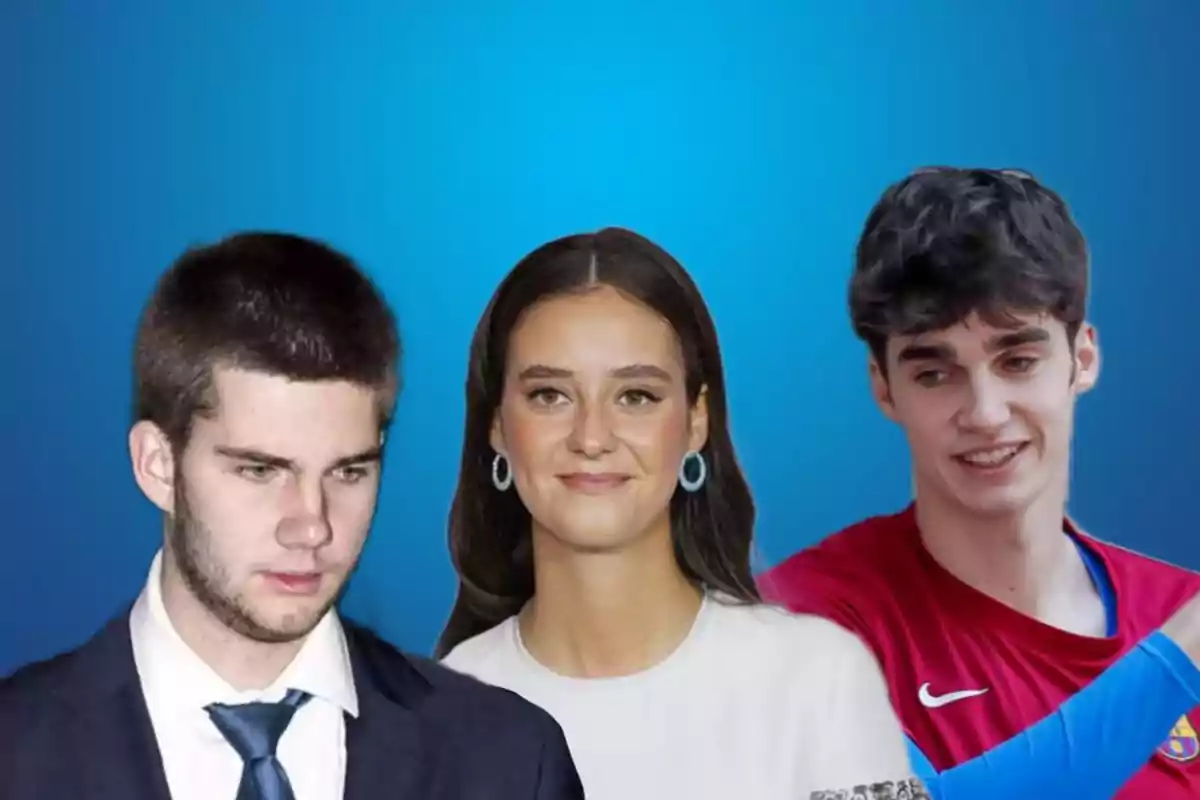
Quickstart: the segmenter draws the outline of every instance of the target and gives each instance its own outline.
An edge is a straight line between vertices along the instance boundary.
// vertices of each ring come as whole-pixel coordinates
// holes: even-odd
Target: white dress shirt
[[[173,800],[235,800],[244,762],[215,726],[204,707],[212,703],[278,702],[290,688],[310,693],[313,698],[299,708],[279,742],[276,754],[287,774],[297,800],[342,800],[345,774],[345,713],[358,716],[358,704],[344,633],[335,612],[331,610],[307,638],[296,658],[273,684],[263,691],[238,692],[221,678],[184,643],[168,618],[161,594],[161,552],[154,558],[145,588],[132,609],[130,619],[133,654]]]

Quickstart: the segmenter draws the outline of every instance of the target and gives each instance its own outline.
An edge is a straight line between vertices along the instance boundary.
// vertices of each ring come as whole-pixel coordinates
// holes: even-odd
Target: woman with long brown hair
[[[760,602],[750,567],[755,508],[730,437],[721,354],[712,319],[693,281],[675,260],[655,244],[627,230],[610,229],[553,240],[525,257],[501,283],[478,325],[471,348],[461,474],[450,518],[450,548],[461,581],[457,601],[437,649],[447,665],[520,694],[553,714],[566,733],[589,799],[733,797],[788,800],[874,783],[910,780],[905,744],[874,658],[854,636],[823,619],[793,615]]]

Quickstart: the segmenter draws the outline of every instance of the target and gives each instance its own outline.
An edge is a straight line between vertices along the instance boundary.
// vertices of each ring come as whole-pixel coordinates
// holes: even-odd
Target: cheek
[[[954,399],[947,394],[940,396],[932,392],[925,396],[915,397],[906,397],[895,404],[897,420],[903,429],[912,449],[918,452],[936,451],[942,449],[946,443],[954,440],[957,430],[954,421]]]
[[[342,486],[330,490],[328,501],[329,522],[333,529],[335,544],[342,543],[348,548],[353,549],[360,545],[367,534],[374,514],[378,485],[368,485]]]
[[[277,489],[273,486],[255,484],[214,468],[202,467],[190,472],[186,479],[184,490],[190,514],[198,525],[203,528],[213,550],[226,553],[244,552],[259,547],[262,539],[273,536],[280,519]]]
[[[618,433],[621,440],[631,450],[641,466],[649,473],[669,473],[673,475],[678,469],[687,450],[689,435],[687,412],[671,409],[658,414],[630,417],[623,421]]]
[[[1037,398],[1023,405],[1020,409],[1029,426],[1048,439],[1069,439],[1072,430],[1074,406],[1072,402],[1053,397]]]
[[[518,471],[535,472],[542,468],[551,468],[556,451],[570,435],[572,423],[570,412],[564,409],[553,413],[540,413],[520,408],[501,412],[505,448],[512,467]]]
[[[952,448],[955,438],[952,432],[943,427],[937,428],[908,430],[908,441],[914,462],[930,462],[943,459]]]
[[[1014,405],[1017,410],[1031,425],[1052,435],[1054,429],[1063,428],[1068,432],[1074,412],[1075,398],[1074,392],[1068,383],[1069,367],[1065,366],[1058,370],[1048,370],[1026,386],[1014,400]]]
[[[207,529],[211,537],[219,540],[237,534],[229,531],[232,523],[244,527],[260,514],[262,487],[254,487],[234,477],[215,470],[197,469],[186,475],[183,490],[190,515],[203,527]]]

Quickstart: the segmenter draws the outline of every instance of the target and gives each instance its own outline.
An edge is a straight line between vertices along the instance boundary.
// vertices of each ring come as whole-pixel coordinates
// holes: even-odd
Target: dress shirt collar
[[[272,685],[261,691],[239,692],[219,676],[182,640],[168,616],[161,594],[162,558],[161,549],[152,562],[146,584],[130,614],[131,636],[138,673],[146,692],[173,704],[189,708],[202,708],[214,702],[235,704],[256,701],[274,702],[281,699],[288,689],[298,689],[338,707],[352,716],[358,716],[358,703],[344,631],[335,611],[331,609],[307,637],[296,657]]]

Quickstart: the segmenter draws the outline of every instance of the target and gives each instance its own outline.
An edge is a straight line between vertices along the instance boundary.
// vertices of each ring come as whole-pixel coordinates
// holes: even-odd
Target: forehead
[[[209,434],[237,446],[252,446],[283,455],[286,451],[317,447],[362,447],[377,443],[378,431],[376,393],[370,388],[343,381],[295,381],[282,376],[248,370],[218,367],[213,370],[213,392],[216,403],[215,415],[196,419],[197,434],[207,429]]]
[[[668,322],[653,310],[610,287],[600,287],[592,291],[548,299],[532,307],[513,331],[509,344],[509,363],[515,367],[536,363],[580,370],[592,367],[603,370],[632,363],[653,363],[665,367],[681,363],[681,352],[677,336]]]
[[[990,357],[1001,351],[1024,345],[1052,346],[1066,343],[1066,327],[1050,314],[1026,313],[1012,313],[1004,324],[983,318],[976,312],[961,321],[947,328],[910,335],[897,335],[888,338],[888,356],[890,360],[906,360],[920,358],[941,358],[963,360]]]

